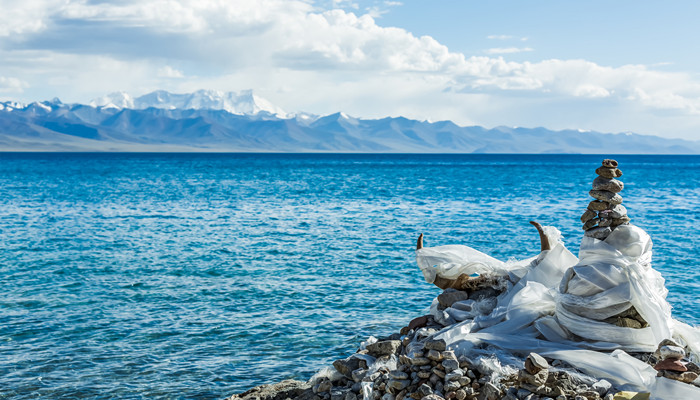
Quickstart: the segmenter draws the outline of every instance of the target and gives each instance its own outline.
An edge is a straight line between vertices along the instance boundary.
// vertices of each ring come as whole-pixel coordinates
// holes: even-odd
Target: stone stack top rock
[[[619,193],[624,189],[624,183],[616,179],[622,176],[622,171],[618,168],[618,161],[610,159],[605,159],[595,172],[599,176],[594,179],[589,195],[595,199],[589,203],[588,208],[581,217],[581,221],[586,235],[597,239],[604,240],[617,226],[629,223],[630,219],[627,215],[627,209],[622,205],[623,199]]]

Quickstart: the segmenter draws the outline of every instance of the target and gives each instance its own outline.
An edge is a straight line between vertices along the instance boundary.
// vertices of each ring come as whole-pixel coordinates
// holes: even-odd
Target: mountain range
[[[28,104],[13,102],[0,102],[0,151],[177,151],[258,152],[345,152],[386,153],[537,153],[700,154],[700,142],[628,133],[614,134],[575,130],[554,131],[543,128],[528,128],[459,126],[450,121],[430,122],[397,117],[377,119],[359,119],[340,113],[323,116],[302,113],[290,114],[250,91],[225,92],[201,90],[190,94],[175,94],[164,91],[157,91],[135,98],[123,92],[111,94],[94,100],[88,104],[64,104],[58,99]]]

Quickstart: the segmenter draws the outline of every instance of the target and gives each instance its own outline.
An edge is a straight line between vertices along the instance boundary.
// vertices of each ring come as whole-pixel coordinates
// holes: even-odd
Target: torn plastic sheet
[[[525,261],[504,263],[465,246],[455,247],[424,248],[416,252],[418,264],[429,283],[438,275],[451,280],[464,273],[485,273],[507,276],[512,286],[497,298],[497,306],[487,315],[469,316],[468,304],[441,311],[434,307],[431,311],[437,320],[448,326],[434,336],[438,339],[444,339],[457,354],[473,356],[485,343],[521,355],[533,351],[545,356],[565,361],[593,377],[608,379],[616,388],[651,392],[654,399],[700,398],[700,387],[656,377],[654,368],[622,351],[653,352],[662,340],[671,338],[685,346],[691,361],[698,361],[700,348],[700,330],[672,319],[669,305],[665,299],[667,293],[662,276],[651,267],[651,239],[642,229],[630,224],[618,227],[604,240],[583,237],[578,259],[559,242],[552,249]],[[649,324],[647,328],[626,328],[602,321],[632,308]],[[461,317],[467,318],[455,324]]]

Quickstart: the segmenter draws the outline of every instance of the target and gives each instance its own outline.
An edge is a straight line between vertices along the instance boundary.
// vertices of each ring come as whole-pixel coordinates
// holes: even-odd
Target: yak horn
[[[417,243],[416,250],[419,250],[423,248],[423,234],[421,233],[418,238]]]
[[[531,224],[537,228],[540,237],[541,245],[541,251],[550,250],[551,248],[549,241],[541,225],[538,223],[534,221],[530,221],[530,225]]]

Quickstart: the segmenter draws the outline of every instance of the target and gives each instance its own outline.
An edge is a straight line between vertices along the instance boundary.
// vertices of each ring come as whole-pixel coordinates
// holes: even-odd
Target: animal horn
[[[541,251],[550,250],[551,248],[548,238],[544,232],[544,231],[542,227],[539,223],[534,221],[530,221],[530,225],[531,223],[538,231],[540,237],[541,245]]]

